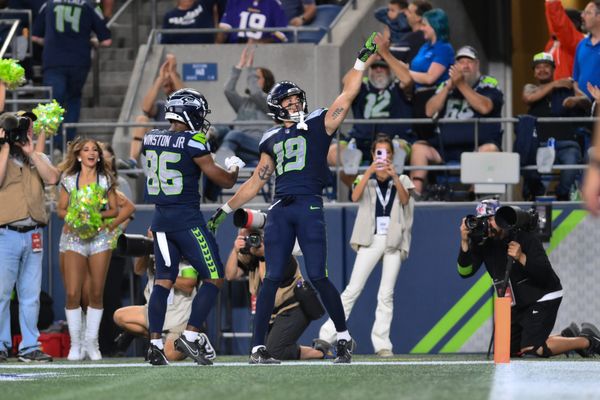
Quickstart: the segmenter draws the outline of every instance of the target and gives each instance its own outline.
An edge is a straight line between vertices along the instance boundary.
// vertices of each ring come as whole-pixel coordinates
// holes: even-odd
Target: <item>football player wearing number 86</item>
[[[267,99],[271,117],[281,125],[266,132],[259,145],[260,157],[259,163],[250,179],[243,184],[234,196],[217,211],[209,221],[208,226],[214,232],[227,215],[253,198],[274,172],[276,176],[276,191],[274,201],[269,210],[264,237],[266,263],[268,268],[258,297],[253,339],[253,347],[250,359],[250,364],[267,364],[280,363],[266,351],[265,338],[277,290],[283,279],[283,275],[297,238],[304,256],[308,277],[318,291],[326,309],[334,323],[337,333],[337,356],[334,363],[350,363],[354,345],[346,326],[343,307],[337,290],[328,278],[326,267],[326,233],[323,209],[322,192],[329,174],[327,155],[332,137],[346,116],[354,99],[359,92],[366,60],[377,50],[373,32],[359,53],[353,69],[347,73],[342,92],[328,109],[318,109],[308,114],[305,92],[294,83],[287,81],[278,82],[268,94]]]
[[[205,96],[192,89],[185,88],[174,92],[167,100],[165,117],[171,124],[168,130],[156,129],[149,132],[144,136],[142,151],[145,157],[146,193],[148,200],[156,205],[151,227],[154,237],[154,250],[156,267],[155,282],[148,306],[150,341],[148,356],[149,362],[154,365],[168,365],[163,349],[162,334],[169,293],[178,275],[180,258],[184,257],[197,270],[199,278],[203,281],[192,303],[192,308],[188,324],[180,338],[175,341],[175,348],[201,365],[213,364],[204,354],[204,349],[199,342],[199,330],[215,302],[223,277],[223,266],[218,254],[217,244],[213,236],[207,229],[200,208],[199,179],[202,172],[217,185],[227,188],[232,187],[237,179],[238,170],[245,165],[238,157],[231,157],[225,160],[227,170],[214,163],[206,137],[210,125],[205,116],[210,112]]]

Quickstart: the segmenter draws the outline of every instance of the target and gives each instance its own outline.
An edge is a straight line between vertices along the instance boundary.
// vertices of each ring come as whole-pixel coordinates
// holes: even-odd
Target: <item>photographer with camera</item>
[[[58,182],[60,173],[43,153],[36,152],[32,143],[34,114],[25,112],[21,116],[5,113],[0,118],[0,259],[3,263],[0,273],[0,363],[8,358],[8,352],[12,345],[9,305],[12,291],[16,284],[19,302],[19,320],[23,339],[19,345],[18,357],[20,361],[52,361],[52,357],[42,352],[38,341],[39,333],[37,328],[42,275],[43,245],[43,228],[48,221],[44,198],[44,184],[54,185]]]
[[[295,257],[291,255],[285,269],[282,282],[276,292],[275,304],[271,315],[266,342],[267,351],[274,357],[281,360],[287,360],[322,359],[332,346],[326,345],[318,349],[299,345],[297,341],[313,319],[319,318],[324,314],[324,310],[318,299],[314,290],[302,277],[298,263]],[[245,209],[238,209],[234,215],[234,224],[240,228],[225,267],[225,276],[228,281],[235,280],[247,274],[249,278],[249,290],[252,295],[257,295],[261,283],[266,273],[266,266],[264,258],[263,226],[266,215],[258,211]]]
[[[493,281],[498,297],[511,297],[511,356],[531,355],[545,358],[575,350],[584,356],[600,354],[600,333],[590,324],[581,330],[580,337],[549,336],[554,326],[563,294],[561,283],[552,267],[541,242],[534,231],[537,226],[537,214],[524,211],[517,207],[501,207],[498,200],[487,199],[480,202],[476,209],[476,214],[463,218],[460,228],[461,236],[460,250],[458,258],[458,273],[463,278],[471,277],[477,272],[483,263]]]
[[[148,279],[144,292],[146,305],[134,305],[117,309],[113,315],[114,322],[128,333],[149,338],[148,302],[154,286],[155,267],[153,251],[153,235],[149,229],[147,236],[123,234],[119,238],[117,249],[123,255],[138,257],[134,265],[134,273],[141,276],[146,274]],[[163,329],[164,352],[167,360],[172,361],[182,360],[187,356],[175,348],[174,342],[181,336],[187,325],[192,307],[192,302],[197,291],[198,279],[198,273],[187,261],[181,260],[179,266],[179,273],[171,290],[172,299],[168,302]],[[215,352],[207,336],[203,333],[199,333],[199,341],[204,350],[207,359],[212,360],[216,357]]]

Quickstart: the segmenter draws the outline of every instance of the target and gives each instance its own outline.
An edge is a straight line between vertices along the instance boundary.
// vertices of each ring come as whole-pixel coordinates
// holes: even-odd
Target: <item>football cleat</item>
[[[147,354],[147,359],[151,365],[157,366],[166,365],[170,365],[164,353],[164,349],[160,349],[156,346],[150,343]]]
[[[214,360],[216,357],[216,353],[206,334],[202,333],[199,334],[199,339],[200,345],[203,349],[205,358],[209,360]]]
[[[334,363],[338,364],[351,363],[352,355],[355,348],[355,343],[353,339],[351,339],[348,341],[344,339],[337,340],[336,351],[336,358],[334,359]]]
[[[195,361],[199,365],[212,365],[212,361],[211,361],[205,356],[204,346],[200,345],[199,339],[192,342],[188,341],[183,335],[176,339],[174,343],[176,349],[184,354],[188,357]]]
[[[269,354],[265,346],[260,346],[257,350],[250,355],[249,364],[279,364],[282,362],[276,359]]]

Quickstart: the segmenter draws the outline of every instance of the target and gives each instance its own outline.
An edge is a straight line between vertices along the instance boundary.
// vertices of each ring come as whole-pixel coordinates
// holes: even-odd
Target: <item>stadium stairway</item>
[[[111,47],[99,49],[99,103],[94,105],[93,80],[93,70],[89,75],[83,90],[80,122],[96,122],[105,123],[118,121],[125,96],[132,74],[138,50],[133,42],[132,33],[132,14],[135,10],[134,6],[129,8],[110,26],[113,43]],[[138,11],[138,35],[140,43],[145,43],[151,29],[151,2],[141,1]],[[115,129],[111,127],[100,127],[96,128],[79,128],[79,134],[85,134],[95,137],[100,140],[110,142],[114,133]],[[158,22],[160,26],[160,18],[174,3],[170,0],[157,0],[158,12]],[[115,10],[123,5],[124,0],[117,0]]]

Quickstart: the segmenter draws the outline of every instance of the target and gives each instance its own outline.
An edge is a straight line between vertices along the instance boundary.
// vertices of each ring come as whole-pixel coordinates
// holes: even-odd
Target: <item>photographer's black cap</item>
[[[25,117],[29,118],[33,121],[37,121],[37,117],[33,112],[29,111],[25,111],[21,110],[15,113],[16,116],[21,117]]]

